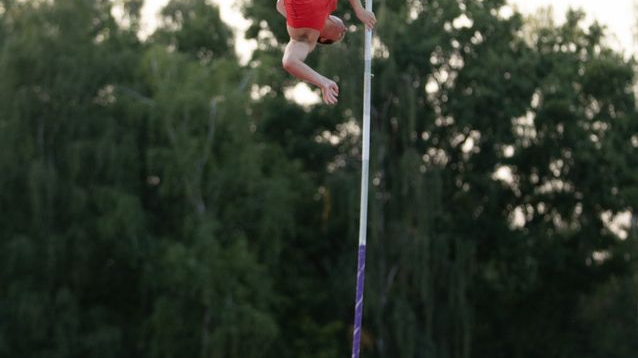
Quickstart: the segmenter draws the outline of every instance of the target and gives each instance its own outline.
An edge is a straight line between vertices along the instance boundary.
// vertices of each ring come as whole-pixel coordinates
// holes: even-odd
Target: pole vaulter
[[[347,30],[342,20],[330,14],[337,9],[337,0],[277,0],[276,9],[286,18],[287,29],[290,39],[286,47],[282,60],[282,64],[285,70],[299,79],[312,84],[320,88],[324,104],[334,105],[338,102],[339,88],[336,82],[320,74],[306,64],[305,59],[315,48],[317,43],[324,44],[330,44],[338,42],[344,37]],[[371,75],[372,41],[372,30],[377,21],[372,9],[372,0],[366,0],[366,8],[362,7],[361,0],[349,0],[356,16],[365,26],[364,73],[362,164],[359,235],[354,323],[352,351],[352,358],[359,358],[363,309],[366,245],[368,196],[370,128]]]
[[[306,58],[315,48],[317,44],[330,44],[338,42],[345,36],[347,29],[342,20],[330,14],[337,9],[337,0],[278,0],[276,8],[286,19],[287,29],[290,39],[285,49],[282,61],[283,68],[297,78],[320,88],[322,93],[322,97],[325,104],[333,105],[337,103],[339,94],[339,88],[336,82],[320,74],[305,63]],[[363,23],[368,31],[372,29],[377,21],[373,11],[363,8],[360,0],[349,0],[357,18]]]

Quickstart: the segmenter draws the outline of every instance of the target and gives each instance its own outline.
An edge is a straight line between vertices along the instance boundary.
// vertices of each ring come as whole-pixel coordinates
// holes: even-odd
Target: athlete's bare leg
[[[286,47],[282,61],[283,67],[292,75],[300,79],[315,85],[321,89],[324,103],[329,104],[336,104],[338,99],[339,89],[336,83],[315,71],[304,62],[310,52],[312,52],[316,46],[317,40],[319,38],[320,32],[314,29],[308,28],[293,28],[288,25],[287,29],[290,36],[290,41]]]

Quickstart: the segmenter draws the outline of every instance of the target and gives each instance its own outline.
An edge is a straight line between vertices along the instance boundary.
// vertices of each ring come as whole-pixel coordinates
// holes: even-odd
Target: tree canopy
[[[161,26],[147,38],[139,38],[142,0],[0,0],[0,356],[45,358],[98,357],[330,358],[349,355],[352,324],[360,170],[360,125],[363,31],[345,0],[336,12],[350,27],[344,42],[320,48],[308,58],[310,65],[340,82],[340,104],[302,106],[283,94],[298,82],[280,67],[282,50],[287,41],[285,22],[271,1],[237,1],[251,25],[245,35],[259,43],[248,64],[238,62],[233,29],[221,19],[218,7],[208,0],[170,0],[161,13]],[[386,0],[374,5],[378,23],[375,34],[368,255],[362,354],[365,358],[634,357],[638,347],[638,284],[636,210],[638,199],[638,117],[635,94],[636,61],[607,46],[603,25],[586,23],[583,11],[571,10],[561,25],[542,14],[530,17],[502,12],[506,0]],[[116,19],[114,6],[124,11]]]

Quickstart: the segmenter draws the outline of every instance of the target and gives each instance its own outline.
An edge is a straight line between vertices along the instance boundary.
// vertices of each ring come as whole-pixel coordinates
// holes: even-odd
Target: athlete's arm
[[[285,7],[284,0],[277,0],[276,8],[278,12],[282,14],[285,18],[286,16],[286,12]]]
[[[360,0],[349,0],[350,3],[357,17],[367,28],[371,30],[374,26],[376,22],[376,18],[373,12],[366,10],[362,5]]]

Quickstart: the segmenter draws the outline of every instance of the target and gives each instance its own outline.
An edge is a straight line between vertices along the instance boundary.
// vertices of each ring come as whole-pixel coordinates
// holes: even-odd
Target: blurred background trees
[[[280,68],[282,46],[287,42],[283,18],[274,9],[274,2],[244,1],[241,9],[253,23],[246,35],[259,41],[250,63],[241,66],[234,51],[233,31],[220,19],[217,7],[206,0],[171,0],[162,12],[163,25],[144,41],[138,37],[141,0],[120,0],[124,20],[112,17],[114,2],[105,0],[0,1],[0,355],[26,357],[282,357],[323,358],[349,355],[359,196],[362,31],[346,3],[337,11],[352,27],[344,43],[320,48],[308,60],[322,72],[339,79],[342,94],[338,107],[302,106],[284,97],[285,90],[298,83]],[[636,231],[620,224],[635,212],[638,201],[638,120],[634,92],[636,63],[605,45],[603,28],[596,24],[586,26],[582,12],[572,11],[560,26],[541,14],[531,19],[502,11],[504,1],[386,1],[375,4],[378,23],[374,64],[372,157],[368,271],[362,355],[369,357],[633,357],[638,350]]]

